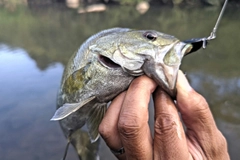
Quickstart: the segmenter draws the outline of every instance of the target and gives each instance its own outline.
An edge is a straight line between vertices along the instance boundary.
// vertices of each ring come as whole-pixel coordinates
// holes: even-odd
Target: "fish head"
[[[174,97],[176,93],[175,89],[176,83],[177,75],[182,59],[184,55],[191,51],[193,45],[182,42],[173,36],[152,30],[148,31],[142,31],[132,30],[121,34],[121,36],[115,37],[115,41],[119,41],[115,45],[116,50],[114,50],[111,59],[113,61],[121,66],[123,70],[134,76],[138,76],[142,74],[145,74],[156,81],[164,90]]]

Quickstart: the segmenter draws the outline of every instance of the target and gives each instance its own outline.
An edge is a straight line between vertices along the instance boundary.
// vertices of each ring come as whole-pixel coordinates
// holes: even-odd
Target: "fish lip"
[[[177,76],[178,71],[180,67],[182,60],[186,52],[187,52],[191,49],[191,45],[179,41],[178,44],[177,42],[173,48],[173,53],[174,51],[175,55],[177,60],[173,62],[172,64],[170,60],[168,63],[170,64],[166,64],[164,61],[165,71],[164,73],[170,73],[166,75],[167,81],[168,79],[169,87],[170,89],[174,89],[175,87]],[[169,71],[171,72],[166,72]]]
[[[181,46],[179,47],[180,46],[175,46],[174,48],[177,53],[178,57],[179,55],[180,63],[176,66],[174,67],[176,67],[174,73],[172,80],[172,83],[168,83],[170,84],[169,87],[170,88],[169,92],[172,97],[176,97],[176,92],[177,94],[176,88],[176,84],[178,75],[178,71],[181,65],[182,60],[184,56],[188,54],[192,50],[193,46],[190,44],[182,42],[177,43]],[[169,80],[168,77],[167,79]]]
[[[175,44],[170,46],[173,46],[168,48],[163,56],[162,53],[159,49],[156,59],[155,64],[154,63],[150,64],[153,66],[154,70],[152,69],[148,69],[148,72],[150,73],[145,73],[150,77],[154,79],[161,88],[165,90],[170,96],[174,98],[176,95],[176,84],[178,73],[179,67],[180,69],[181,62],[184,56],[184,54],[190,50],[192,46],[189,44],[179,41],[178,40]],[[171,62],[170,58],[169,61],[164,61],[165,56],[170,53],[171,54],[173,53],[176,58],[177,61],[175,62]]]
[[[193,48],[192,44],[187,43],[179,41],[179,42],[176,43],[174,47],[175,52],[176,50],[177,55],[180,60],[181,62],[182,60],[182,58],[190,52],[191,52],[192,48]],[[179,67],[181,64],[182,63],[179,63]]]

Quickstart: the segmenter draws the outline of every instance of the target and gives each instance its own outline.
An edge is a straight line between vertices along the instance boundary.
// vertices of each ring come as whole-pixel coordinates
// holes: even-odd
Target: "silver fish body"
[[[58,108],[53,117],[52,120],[59,120],[62,128],[66,136],[69,136],[78,130],[86,123],[91,142],[95,142],[99,138],[98,127],[106,111],[108,102],[109,102],[120,93],[127,89],[133,79],[144,74],[155,80],[162,88],[172,96],[175,96],[175,87],[177,75],[183,56],[192,50],[192,45],[180,41],[173,36],[151,30],[133,30],[125,28],[114,28],[112,29],[104,30],[90,37],[70,59],[65,69],[60,89],[58,95],[57,106]]]

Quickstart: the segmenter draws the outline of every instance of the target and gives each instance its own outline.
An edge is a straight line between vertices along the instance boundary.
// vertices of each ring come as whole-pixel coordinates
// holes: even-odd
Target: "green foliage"
[[[172,9],[168,8],[151,7],[146,14],[142,15],[135,10],[135,7],[108,7],[107,11],[102,13],[77,14],[75,10],[64,9],[60,6],[59,8],[49,8],[45,7],[36,9],[37,8],[18,7],[15,11],[10,11],[4,7],[0,9],[0,38],[0,43],[5,43],[14,47],[19,47],[24,48],[37,63],[39,68],[44,69],[55,62],[60,62],[65,65],[69,58],[88,37],[104,29],[115,27],[125,27],[137,29],[152,29],[164,32],[175,36],[182,40],[191,38],[208,36],[212,29],[219,13],[219,8],[201,8],[181,9],[176,7]],[[240,15],[238,9],[227,9],[220,24],[216,40],[212,41],[206,50],[200,50],[193,56],[187,56],[184,60],[182,67],[190,71],[203,69],[214,74],[237,75],[240,68],[238,61],[240,58],[240,48],[238,44],[240,36],[237,32],[240,25]],[[234,70],[230,68],[235,68]]]
[[[119,4],[124,5],[135,5],[140,2],[144,0],[116,0]]]
[[[220,5],[225,1],[223,0],[80,0],[80,2],[86,5],[90,3],[92,4],[95,3],[101,3],[103,2],[107,4],[113,3],[123,5],[135,5],[140,2],[145,1],[149,2],[152,4],[156,4],[156,3],[164,5],[205,5],[219,6]],[[4,5],[9,8],[14,8],[17,6],[15,5],[24,4],[49,4],[54,3],[57,1],[65,1],[63,0],[0,0],[0,4]],[[229,0],[229,2],[233,2],[238,3],[240,2],[237,0]]]

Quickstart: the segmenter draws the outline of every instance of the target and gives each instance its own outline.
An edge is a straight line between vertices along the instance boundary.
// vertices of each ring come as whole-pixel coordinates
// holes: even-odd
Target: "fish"
[[[176,84],[177,74],[181,64],[183,57],[202,48],[206,48],[208,41],[216,38],[216,31],[228,0],[225,0],[225,2],[210,36],[202,38],[195,38],[188,40],[182,41],[171,35],[152,30],[137,30],[126,28],[114,28],[101,31],[87,39],[73,55],[69,61],[65,68],[57,98],[57,109],[51,120],[55,121],[59,121],[61,127],[68,140],[63,159],[65,159],[70,142],[77,151],[80,159],[98,159],[96,151],[99,143],[99,136],[98,127],[106,112],[109,103],[118,95],[127,89],[132,81],[138,76],[145,75],[151,78],[174,99],[176,95]],[[87,131],[81,130],[86,125]],[[95,152],[89,152],[90,149]]]
[[[152,30],[135,30],[127,28],[114,28],[103,30],[87,39],[70,59],[65,68],[57,98],[57,109],[51,120],[59,121],[62,129],[69,142],[76,145],[80,143],[75,141],[80,141],[76,133],[85,125],[89,136],[89,141],[92,143],[97,141],[99,137],[98,127],[106,112],[108,104],[119,94],[127,89],[132,81],[137,77],[142,75],[146,75],[156,81],[158,85],[166,91],[172,97],[176,96],[176,80],[178,71],[183,57],[193,49],[193,44],[183,42],[171,35]]]

